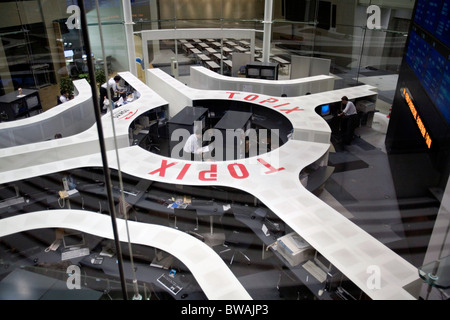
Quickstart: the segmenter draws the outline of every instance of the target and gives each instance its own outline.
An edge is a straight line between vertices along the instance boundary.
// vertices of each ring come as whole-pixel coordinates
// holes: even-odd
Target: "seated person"
[[[61,104],[66,102],[70,100],[69,96],[69,92],[68,91],[63,89],[60,93],[62,94],[58,97],[58,104]]]

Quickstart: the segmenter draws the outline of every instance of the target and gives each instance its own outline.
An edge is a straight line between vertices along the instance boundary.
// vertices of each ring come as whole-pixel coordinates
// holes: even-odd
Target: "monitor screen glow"
[[[330,107],[329,105],[325,105],[321,107],[321,115],[324,116],[330,114]]]
[[[65,50],[64,53],[65,58],[69,58],[73,57],[74,53],[73,50]]]

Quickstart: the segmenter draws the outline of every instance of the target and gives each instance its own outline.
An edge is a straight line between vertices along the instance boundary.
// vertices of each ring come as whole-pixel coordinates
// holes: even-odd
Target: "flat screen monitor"
[[[6,186],[0,186],[0,202],[3,201],[9,200],[10,199],[19,197],[18,187],[17,189],[16,186],[12,185],[8,185]]]
[[[65,50],[64,53],[65,58],[69,58],[73,57],[74,53],[74,51],[72,50]]]
[[[63,240],[64,248],[68,248],[81,247],[85,245],[85,241],[84,236],[82,233],[71,233],[69,234],[64,234],[63,236]]]
[[[314,258],[314,262],[323,270],[326,272],[330,272],[332,267],[332,264],[321,254],[316,250]]]
[[[247,74],[250,76],[255,76],[259,77],[259,69],[255,68],[248,68],[247,70]]]
[[[37,96],[32,96],[27,98],[26,99],[27,107],[30,109],[39,105],[39,101]]]
[[[261,76],[264,77],[274,77],[274,69],[263,69],[265,68],[261,69]]]
[[[325,105],[321,107],[321,116],[326,116],[330,114],[331,113],[330,108],[330,106],[329,105]]]

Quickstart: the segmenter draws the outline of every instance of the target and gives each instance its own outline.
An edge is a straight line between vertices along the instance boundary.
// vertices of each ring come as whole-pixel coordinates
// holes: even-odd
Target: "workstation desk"
[[[198,172],[210,172],[215,174],[209,182],[231,186],[250,193],[261,201],[300,236],[324,256],[338,269],[366,293],[371,299],[413,299],[412,295],[405,289],[406,285],[415,281],[418,277],[416,268],[339,213],[317,198],[300,184],[298,175],[302,169],[314,163],[321,165],[327,162],[330,143],[330,129],[325,120],[315,112],[317,106],[339,102],[345,94],[350,100],[363,99],[376,100],[376,88],[365,85],[337,90],[326,91],[308,95],[285,98],[232,90],[222,91],[215,89],[195,89],[181,84],[175,79],[157,69],[147,70],[147,80],[150,87],[162,87],[163,82],[165,89],[161,94],[166,99],[179,96],[193,105],[206,105],[202,101],[209,100],[236,102],[247,102],[270,108],[282,114],[291,122],[293,130],[291,138],[279,148],[256,158],[237,160],[237,165],[226,162],[219,162],[212,167],[211,163],[199,163],[195,170],[187,172],[183,177],[183,182],[188,181],[192,184],[202,185],[208,182],[198,178]],[[374,264],[380,266],[383,274],[389,275],[389,284],[381,289],[374,290],[367,287],[365,272],[369,266]],[[176,182],[183,163],[177,163],[165,172],[164,180]],[[242,170],[246,169],[245,174],[233,176],[228,171],[238,165]],[[261,175],[261,167],[272,168]],[[381,253],[376,257],[372,256],[374,250]],[[170,105],[177,105],[176,100],[171,100]],[[141,163],[149,163],[151,159],[147,159]],[[252,161],[256,165],[245,165]],[[404,274],[400,278],[393,274]],[[272,163],[276,159],[276,166]],[[392,270],[391,265],[396,265]]]
[[[191,79],[190,86],[197,89],[210,90],[233,90],[257,93],[278,97],[285,93],[289,97],[296,97],[305,95],[307,93],[317,93],[334,90],[334,78],[328,75],[324,75],[288,80],[271,80],[247,78],[231,77],[225,76],[199,66],[194,66],[190,68],[190,77]],[[232,67],[232,60],[223,60],[224,63]],[[216,59],[220,59],[220,55],[215,55]]]
[[[93,126],[95,122],[94,110],[92,100],[92,92],[88,82],[85,80],[73,80],[75,97],[67,102],[56,106],[46,111],[30,117],[13,121],[0,123],[0,148],[5,148],[44,141],[54,139],[55,133],[61,133],[63,137],[74,135],[82,132]],[[55,100],[56,105],[56,95]]]
[[[125,230],[129,229],[130,243],[146,247],[157,248],[167,253],[176,252],[173,256],[184,264],[174,279],[183,289],[176,294],[170,293],[173,299],[186,299],[183,294],[188,293],[191,299],[201,299],[206,298],[211,300],[250,299],[250,297],[225,264],[209,247],[190,235],[172,228],[130,221],[125,225],[125,220],[117,219],[120,241],[126,244],[128,236]],[[0,220],[1,229],[0,238],[36,229],[54,228],[55,227],[79,231],[96,239],[113,239],[109,216],[84,210],[47,210],[18,215]],[[135,268],[138,281],[154,284],[162,288],[156,279],[164,273],[171,272],[158,267],[136,263]],[[90,261],[94,256],[73,258],[73,263],[78,263],[82,266],[99,269],[106,274],[114,276],[118,275],[116,259],[104,258],[102,265],[95,265]],[[52,263],[61,261],[61,254],[58,250],[46,252],[42,250],[35,250],[27,259],[33,262]],[[127,278],[132,281],[130,265],[128,261],[124,266]],[[91,242],[91,250],[96,254],[95,248],[98,242]]]
[[[330,145],[330,129],[325,121],[314,111],[318,105],[337,102],[345,95],[352,99],[376,96],[375,87],[361,86],[309,95],[286,98],[236,91],[201,90],[188,87],[160,70],[147,70],[147,80],[152,90],[142,90],[140,99],[111,114],[117,126],[119,142],[126,137],[126,142],[120,143],[117,152],[111,148],[107,153],[110,167],[117,169],[116,156],[120,161],[121,171],[136,178],[175,185],[220,186],[234,188],[249,193],[263,203],[293,230],[324,256],[372,299],[413,299],[411,294],[403,288],[418,278],[417,271],[414,267],[304,188],[299,180],[300,171],[312,164],[326,163]],[[129,144],[128,129],[134,118],[145,111],[168,103],[175,115],[178,108],[213,99],[233,103],[238,102],[255,105],[280,113],[292,124],[293,137],[276,150],[250,158],[233,161],[209,162],[195,162],[163,157]],[[148,240],[149,234],[158,234],[161,238],[155,246],[179,256],[196,278],[206,295],[210,298],[209,287],[218,285],[208,283],[209,277],[202,277],[197,274],[206,271],[196,269],[191,260],[198,256],[198,250],[208,246],[187,234],[171,228],[161,234],[159,228],[151,233],[143,232],[141,228],[154,228],[148,224],[139,224],[139,228],[133,224],[132,236],[137,237],[149,245],[154,245],[155,239]],[[83,167],[101,167],[101,158],[98,152],[87,152],[80,145],[75,147],[74,140],[65,140],[72,149],[72,156],[60,159],[46,158],[42,162],[31,164],[22,162],[20,168],[10,164],[3,168],[1,182],[17,181],[32,176]],[[387,281],[386,285],[376,290],[367,287],[366,276],[367,267],[378,264]],[[174,231],[196,240],[191,249],[181,253],[178,247],[169,246],[164,241]],[[70,226],[83,229],[94,223],[101,223],[90,215],[83,216],[74,214],[74,210],[65,210],[71,214],[62,216],[72,222]],[[220,269],[224,261],[216,261],[217,253],[206,250],[208,259],[213,259]],[[35,225],[29,213],[23,221],[15,226]],[[53,217],[51,225],[65,227],[67,221]],[[240,294],[228,293],[227,298],[239,299]],[[19,156],[27,155],[34,158],[35,154],[25,152]],[[239,288],[232,276],[233,289]],[[55,151],[63,146],[51,145]],[[7,219],[20,219],[21,214]],[[43,224],[48,226],[49,222],[38,219]],[[215,275],[222,280],[224,275]],[[106,141],[110,138],[108,129]],[[158,92],[158,96],[152,96],[154,92]],[[16,227],[10,232],[18,232]],[[128,114],[133,118],[125,119]],[[31,170],[18,170],[27,168]]]

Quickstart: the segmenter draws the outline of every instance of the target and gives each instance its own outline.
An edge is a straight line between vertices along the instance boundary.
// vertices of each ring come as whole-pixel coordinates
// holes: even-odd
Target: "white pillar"
[[[269,62],[270,52],[271,41],[272,25],[273,2],[273,0],[265,0],[264,21],[263,20],[264,25],[263,46],[263,62]]]
[[[125,30],[126,42],[129,67],[129,71],[135,76],[137,75],[135,48],[133,30],[131,3],[129,0],[122,0]]]

